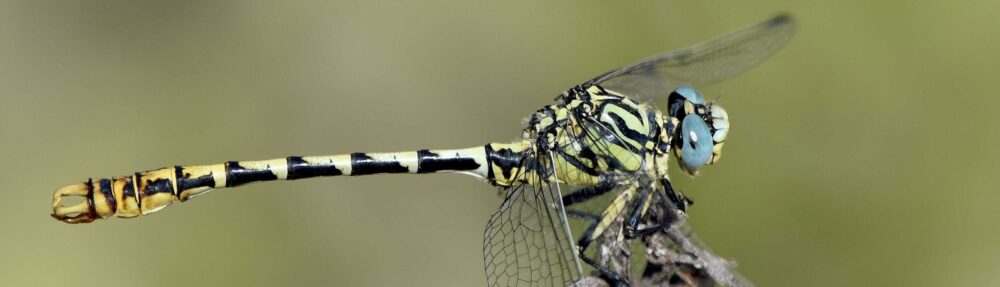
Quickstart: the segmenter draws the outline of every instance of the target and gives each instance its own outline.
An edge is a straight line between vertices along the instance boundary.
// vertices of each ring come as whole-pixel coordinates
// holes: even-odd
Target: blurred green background
[[[734,123],[722,161],[695,180],[674,172],[675,183],[696,201],[689,223],[718,254],[739,261],[739,272],[760,286],[864,286],[1000,285],[996,272],[1000,262],[997,179],[1000,131],[993,109],[1000,101],[996,93],[1000,25],[997,1],[691,1],[466,1],[395,4],[366,1],[327,3],[279,2],[4,1],[0,3],[0,185],[4,206],[0,210],[0,279],[5,286],[164,286],[197,285],[484,286],[481,240],[485,222],[501,201],[492,187],[459,175],[356,177],[259,184],[216,192],[137,220],[118,219],[73,226],[49,218],[52,191],[93,176],[114,176],[163,166],[336,153],[462,147],[517,138],[522,119],[564,90],[605,71],[663,51],[680,48],[788,11],[798,19],[798,35],[784,51],[746,74],[702,90],[709,98],[720,96]]]

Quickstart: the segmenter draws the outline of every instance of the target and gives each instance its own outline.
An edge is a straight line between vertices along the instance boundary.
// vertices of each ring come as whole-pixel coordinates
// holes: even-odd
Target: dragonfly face
[[[670,128],[672,150],[680,165],[681,169],[689,175],[694,176],[698,174],[698,170],[709,164],[714,164],[721,156],[721,151],[729,130],[729,120],[727,112],[719,105],[709,102],[705,102],[704,97],[696,90],[687,86],[680,86],[671,93],[669,100],[668,118],[670,122],[664,124]]]

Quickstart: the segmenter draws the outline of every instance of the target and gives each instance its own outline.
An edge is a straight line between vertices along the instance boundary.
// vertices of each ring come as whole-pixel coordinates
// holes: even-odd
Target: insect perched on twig
[[[694,46],[655,57],[604,74],[572,88],[555,98],[555,103],[543,107],[531,115],[520,139],[511,143],[492,143],[471,148],[383,153],[355,153],[327,156],[297,156],[261,161],[232,161],[211,165],[169,167],[110,178],[93,179],[59,189],[53,196],[53,217],[67,223],[85,223],[111,216],[129,218],[156,212],[175,202],[182,202],[217,188],[234,187],[258,181],[299,179],[322,176],[451,172],[474,175],[501,189],[505,200],[489,221],[484,236],[485,267],[489,286],[567,286],[584,277],[583,262],[595,269],[601,277],[617,285],[628,284],[629,274],[614,262],[608,245],[663,231],[666,225],[677,223],[665,217],[682,216],[690,201],[672,187],[668,175],[668,159],[672,153],[684,172],[693,176],[703,167],[718,161],[730,127],[728,113],[717,104],[708,101],[695,89],[740,74],[775,53],[789,41],[795,28],[789,16],[783,14],[757,25]],[[61,206],[65,197],[80,196],[85,201],[71,206]],[[569,220],[580,220],[587,227],[573,235]],[[667,110],[661,111],[645,100],[666,100]],[[607,204],[590,204],[603,197]]]

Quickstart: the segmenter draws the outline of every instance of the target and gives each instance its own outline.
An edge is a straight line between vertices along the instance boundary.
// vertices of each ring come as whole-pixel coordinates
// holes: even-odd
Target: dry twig
[[[645,250],[646,267],[640,276],[630,276],[630,285],[635,286],[750,286],[749,282],[743,280],[730,270],[735,264],[713,254],[707,247],[697,244],[693,234],[685,225],[686,214],[669,206],[653,206],[649,218],[659,218],[667,223],[661,231],[641,237]],[[599,241],[599,262],[621,274],[632,274],[628,265],[631,242],[623,238],[622,231],[622,220],[618,220]],[[595,273],[578,281],[571,286],[584,287],[608,287],[614,285]],[[660,223],[647,220],[646,224],[653,225]],[[674,216],[661,216],[666,213]]]

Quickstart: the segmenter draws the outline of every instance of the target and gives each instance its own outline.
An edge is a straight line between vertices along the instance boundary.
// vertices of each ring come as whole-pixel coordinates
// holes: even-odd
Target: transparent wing
[[[484,255],[488,286],[568,286],[581,277],[576,255],[573,249],[573,240],[571,235],[566,232],[566,218],[562,211],[561,200],[553,183],[531,185],[525,184],[510,188],[500,209],[491,217],[484,235]]]
[[[793,36],[795,28],[793,19],[788,14],[782,14],[757,25],[716,38],[685,49],[674,51],[647,59],[636,64],[606,73],[590,81],[589,84],[599,84],[606,88],[641,99],[653,99],[657,97],[665,97],[679,85],[698,87],[724,80],[739,74],[760,63],[785,46]]]

